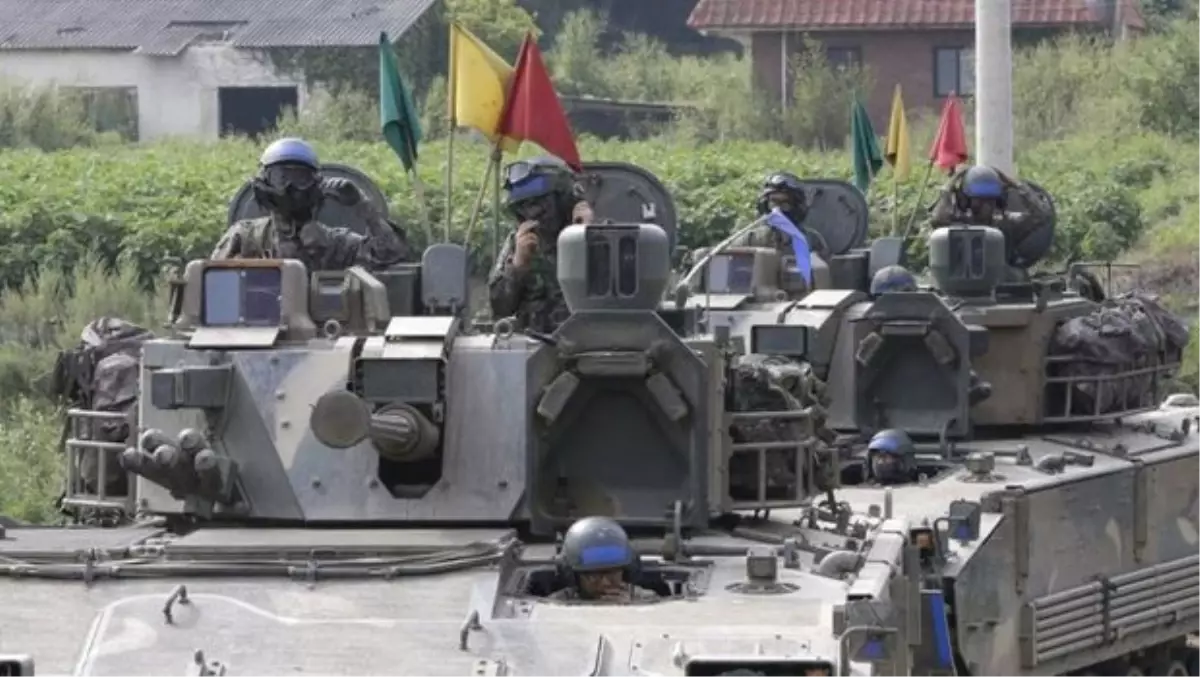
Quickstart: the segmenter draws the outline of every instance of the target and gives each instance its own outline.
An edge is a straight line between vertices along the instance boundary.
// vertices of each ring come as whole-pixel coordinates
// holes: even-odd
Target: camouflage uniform
[[[991,223],[978,223],[979,219],[961,208],[959,202],[962,192],[964,180],[971,166],[963,164],[956,168],[947,184],[943,187],[931,214],[931,228],[939,228],[957,224],[994,226],[1004,234],[1010,250],[1047,221],[1047,216],[1035,211],[1021,212],[997,210]],[[1025,205],[1032,211],[1039,203],[1037,197],[1024,183],[1013,179],[998,170],[994,170],[1004,184],[1009,203],[1013,203],[1013,197],[1018,197],[1021,204]]]
[[[812,414],[811,429],[798,421],[768,420],[737,422],[731,428],[731,436],[734,443],[790,441],[802,441],[809,437],[815,438],[818,464],[817,476],[813,478],[817,487],[824,490],[833,482],[828,474],[834,470],[827,461],[826,448],[835,442],[837,436],[825,425],[824,408],[829,404],[824,383],[813,374],[809,365],[777,356],[747,355],[740,358],[734,368],[732,409],[739,412],[794,411],[810,408]],[[773,449],[767,451],[768,493],[794,492],[797,480],[795,473],[795,449]],[[757,454],[739,453],[731,457],[729,464],[731,487],[740,501],[757,495]]]
[[[557,279],[557,242],[540,237],[538,254],[524,270],[515,268],[516,236],[514,231],[505,241],[489,279],[490,302],[494,318],[516,317],[517,328],[551,334],[568,316],[569,312]],[[581,200],[574,206],[572,223],[584,223],[591,219],[591,207]]]
[[[275,224],[275,216],[270,216],[239,221],[230,228],[215,247],[210,258],[216,260],[240,258],[285,258],[300,260],[309,271],[328,270],[343,270],[351,266],[360,265],[373,270],[382,269],[394,264],[414,260],[414,252],[400,230],[381,216],[364,201],[361,208],[369,213],[363,215],[374,221],[371,235],[361,235],[345,228],[333,228],[314,221],[301,228],[291,237],[281,236]]]
[[[615,596],[607,596],[597,599],[584,599],[577,588],[573,586],[561,589],[549,595],[546,599],[554,601],[581,601],[597,603],[627,604],[652,602],[660,600],[659,595],[652,591],[642,587],[630,585],[623,588],[620,594]]]
[[[238,258],[281,258],[299,260],[311,271],[343,270],[356,264],[372,269],[380,269],[414,257],[402,230],[387,220],[354,183],[344,178],[323,178],[320,173],[320,162],[312,146],[300,139],[286,138],[272,142],[260,157],[259,172],[251,181],[256,202],[271,215],[265,217],[240,221],[230,227],[209,257],[215,260]],[[331,228],[316,221],[322,205],[329,198],[352,208],[367,225],[368,235],[360,235],[344,228]]]

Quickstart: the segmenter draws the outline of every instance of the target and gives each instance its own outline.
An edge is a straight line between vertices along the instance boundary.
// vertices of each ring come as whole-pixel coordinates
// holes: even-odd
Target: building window
[[[934,73],[935,93],[936,97],[946,97],[952,93],[962,96],[971,96],[974,92],[974,72],[973,49],[968,47],[940,47],[934,49]]]
[[[117,134],[126,141],[138,141],[138,108],[137,89],[133,87],[63,87],[62,89],[77,98],[82,109],[85,124],[90,128],[101,133],[112,132]]]
[[[274,130],[277,122],[286,109],[296,110],[298,106],[298,87],[293,86],[255,87],[222,87],[218,88],[219,126],[222,134],[234,134],[255,137]]]
[[[861,66],[862,62],[862,56],[860,47],[829,47],[825,49],[826,57],[830,65],[839,70],[847,70],[856,68]]]

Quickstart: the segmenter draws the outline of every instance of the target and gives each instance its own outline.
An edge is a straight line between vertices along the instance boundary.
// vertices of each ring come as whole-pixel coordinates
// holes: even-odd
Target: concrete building
[[[785,105],[790,98],[794,75],[789,68],[790,60],[802,49],[804,35],[819,41],[832,63],[867,65],[874,77],[874,88],[866,104],[877,130],[887,121],[895,84],[902,85],[906,107],[913,109],[937,109],[951,92],[970,97],[973,93],[974,0],[699,0],[688,20],[688,25],[702,33],[737,39],[745,46],[752,60],[756,88]],[[1012,21],[1015,43],[1036,40],[1069,30],[1088,32],[1115,31],[1122,35],[1145,28],[1135,0],[1014,0]]]
[[[258,133],[270,127],[286,106],[303,106],[306,94],[302,75],[279,73],[266,54],[271,48],[373,47],[383,30],[394,42],[437,0],[0,0],[0,79],[29,84],[76,88],[122,103],[136,115],[136,137],[144,139],[178,136],[213,138],[224,132]]]

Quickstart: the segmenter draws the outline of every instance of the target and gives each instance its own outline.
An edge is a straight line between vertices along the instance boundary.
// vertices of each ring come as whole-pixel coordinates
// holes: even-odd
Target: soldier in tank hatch
[[[867,452],[867,476],[874,482],[885,485],[906,483],[917,480],[916,451],[910,437],[901,430],[889,429],[876,433],[869,442]]]
[[[562,229],[572,224],[590,223],[593,218],[591,206],[584,199],[576,175],[565,163],[551,157],[541,157],[514,163],[505,168],[504,187],[507,192],[506,207],[519,223],[517,231],[507,238],[499,254],[489,280],[490,303],[494,318],[516,317],[517,328],[546,333],[553,332],[569,313],[557,279],[557,239]]]
[[[637,557],[623,528],[612,519],[601,517],[588,517],[575,522],[565,535],[560,556],[561,569],[569,582],[568,586],[550,595],[548,599],[560,601],[587,601],[623,603],[656,601],[660,598],[655,592],[636,586],[632,580],[637,562]]]
[[[1048,223],[1048,216],[1036,208],[1040,203],[1026,185],[991,167],[980,165],[973,166],[961,165],[955,171],[943,189],[932,211],[930,224],[935,228],[958,224],[991,226],[999,229],[1005,236],[1009,265],[1025,269],[1031,262],[1022,260],[1020,244],[1029,236]],[[1019,195],[1029,211],[1013,211],[1009,199],[1010,194]]]
[[[882,268],[876,272],[872,279],[870,287],[870,293],[872,297],[877,297],[882,294],[892,292],[918,292],[918,286],[915,278],[909,270],[902,266],[896,265],[890,265]]]
[[[233,224],[216,246],[210,258],[216,260],[242,258],[282,258],[299,260],[311,271],[342,270],[354,265],[361,265],[369,269],[381,269],[401,262],[414,260],[415,256],[402,229],[388,221],[350,180],[342,178],[322,178],[317,154],[312,146],[300,139],[288,138],[271,143],[261,156],[259,172],[252,182],[255,201],[270,213],[265,217],[243,220]],[[359,210],[370,231],[364,236],[345,228],[333,228],[317,222],[316,217],[326,197]]]
[[[756,203],[756,211],[761,216],[765,216],[773,210],[777,209],[800,230],[822,258],[828,258],[828,252],[822,239],[810,230],[803,227],[803,223],[808,213],[808,201],[801,180],[792,173],[780,171],[768,175],[764,181]],[[791,236],[766,224],[751,230],[733,242],[731,246],[761,247],[774,248],[783,255],[791,255],[794,251],[790,241]]]

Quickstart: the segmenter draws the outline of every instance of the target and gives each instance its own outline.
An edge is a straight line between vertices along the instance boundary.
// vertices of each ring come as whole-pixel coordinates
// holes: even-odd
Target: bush
[[[61,491],[63,458],[57,451],[63,426],[62,413],[47,394],[48,381],[59,350],[77,345],[84,325],[102,315],[122,317],[153,330],[165,317],[166,304],[161,295],[148,295],[140,288],[135,271],[129,269],[113,272],[97,262],[85,258],[70,275],[62,275],[52,269],[15,290],[0,291],[0,514],[41,523],[54,519],[53,498]]]
[[[58,519],[53,500],[63,489],[63,468],[62,457],[54,451],[58,443],[62,424],[60,412],[43,401],[20,398],[8,403],[0,420],[0,496],[0,515],[41,524],[49,523]]]
[[[85,145],[96,145],[121,142],[121,135],[117,133],[102,133],[97,130],[84,94],[51,87],[34,87],[0,78],[0,150],[16,148],[36,148],[46,150],[56,150]]]
[[[0,154],[0,174],[9,178],[0,188],[0,280],[10,287],[49,262],[69,267],[85,252],[96,252],[107,265],[127,259],[147,284],[155,278],[165,257],[195,258],[206,255],[225,227],[228,202],[253,171],[261,147],[243,140],[226,140],[216,144],[163,143],[98,151],[86,149],[57,153],[22,151]],[[806,176],[848,175],[848,161],[837,155],[816,155],[770,144],[731,143],[684,152],[664,141],[630,144],[583,141],[583,156],[596,160],[621,160],[644,166],[662,177],[674,194],[684,219],[685,243],[696,244],[750,216],[753,195],[764,172],[781,165]],[[325,160],[354,164],[372,176],[392,200],[391,213],[422,243],[429,228],[440,236],[444,219],[445,142],[430,143],[421,147],[420,176],[430,203],[426,212],[415,204],[413,189],[394,155],[383,144],[316,143]],[[454,163],[453,233],[461,239],[483,177],[487,147],[461,138],[456,144]],[[471,242],[476,250],[489,251],[486,227],[475,226]],[[484,201],[483,224],[491,220],[491,199]]]
[[[110,267],[126,260],[148,287],[168,257],[195,258],[205,256],[226,226],[228,202],[254,169],[261,147],[244,140],[225,140],[215,144],[167,143],[50,153],[28,150],[0,153],[0,231],[0,283],[11,288],[49,263],[70,267],[88,252]],[[1196,150],[1149,132],[1115,139],[1088,133],[1034,147],[1019,155],[1023,175],[1044,185],[1058,201],[1060,224],[1055,250],[1059,261],[1114,256],[1139,239],[1146,227],[1184,213],[1196,200]],[[749,219],[758,183],[765,173],[783,167],[801,176],[849,179],[852,167],[846,152],[814,153],[772,143],[731,142],[686,146],[665,138],[627,144],[583,139],[580,150],[586,159],[630,162],[658,174],[674,196],[681,219],[682,245],[705,245]],[[429,204],[423,210],[416,204],[412,184],[389,149],[378,143],[316,142],[323,159],[355,165],[374,178],[391,201],[390,211],[418,243],[427,242],[427,232],[441,233],[445,207],[445,141],[422,145],[419,172]],[[473,208],[485,168],[487,147],[463,137],[455,143],[452,233],[461,239]],[[875,231],[889,228],[894,205],[890,174],[885,170],[870,192]],[[489,264],[492,200],[487,198],[470,240],[478,270]],[[910,215],[925,168],[918,166],[898,192],[902,221]],[[922,201],[932,201],[935,186],[931,184]]]

